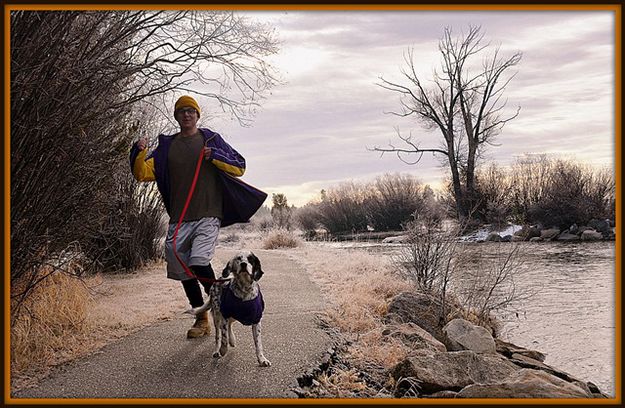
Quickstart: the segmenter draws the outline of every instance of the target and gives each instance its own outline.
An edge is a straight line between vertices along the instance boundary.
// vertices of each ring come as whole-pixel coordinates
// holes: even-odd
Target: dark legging
[[[204,302],[201,289],[197,279],[193,278],[194,279],[183,280],[182,283],[187,297],[190,303],[193,308],[201,306]],[[215,279],[215,274],[210,264],[205,266],[191,266],[191,269],[197,277],[204,278]],[[207,282],[203,280],[199,280],[207,294],[208,294],[213,282]]]

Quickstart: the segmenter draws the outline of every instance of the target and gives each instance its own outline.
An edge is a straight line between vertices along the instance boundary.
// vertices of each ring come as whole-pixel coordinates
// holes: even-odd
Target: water
[[[514,278],[518,287],[533,293],[531,299],[523,303],[516,312],[500,313],[499,318],[505,322],[500,338],[518,345],[546,353],[545,363],[568,373],[581,380],[594,382],[606,394],[614,396],[615,374],[615,242],[555,243],[523,243],[520,248],[523,253],[523,264]],[[344,242],[324,244],[344,248],[363,249],[387,255],[398,252],[399,244],[387,244]],[[491,256],[504,244],[486,243],[470,243],[468,248],[483,256]]]

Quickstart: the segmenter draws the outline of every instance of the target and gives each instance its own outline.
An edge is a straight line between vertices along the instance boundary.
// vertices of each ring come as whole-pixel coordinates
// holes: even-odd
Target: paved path
[[[193,320],[185,314],[174,320],[156,324],[107,346],[93,355],[54,369],[51,375],[37,387],[17,393],[13,398],[130,398],[293,398],[292,388],[297,386],[296,378],[315,365],[330,347],[330,337],[316,325],[315,314],[323,309],[322,297],[318,287],[311,282],[304,268],[278,252],[266,251],[254,251],[261,260],[265,273],[260,282],[266,305],[263,321],[263,342],[266,356],[273,364],[267,368],[259,368],[255,356],[251,328],[238,323],[234,326],[238,344],[223,359],[213,359],[212,354],[214,344],[213,329],[210,336],[187,341],[185,335]]]

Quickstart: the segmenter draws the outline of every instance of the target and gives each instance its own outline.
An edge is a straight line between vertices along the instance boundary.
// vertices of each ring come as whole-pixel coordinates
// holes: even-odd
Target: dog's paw
[[[271,366],[271,362],[265,358],[264,358],[259,361],[259,366],[264,367],[269,367]]]
[[[213,357],[216,358],[220,358],[221,356],[220,352],[218,351],[217,351],[213,353]]]
[[[196,315],[197,313],[197,309],[200,309],[198,308],[191,308],[193,309],[188,309],[183,312],[183,314],[185,314]]]

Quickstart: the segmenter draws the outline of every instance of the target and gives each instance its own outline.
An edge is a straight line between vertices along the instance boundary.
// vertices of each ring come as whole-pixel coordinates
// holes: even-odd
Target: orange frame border
[[[305,4],[274,4],[270,5],[254,4],[182,4],[178,5],[78,4],[4,4],[4,139],[4,253],[4,385],[3,402],[7,405],[164,405],[178,404],[203,405],[209,404],[232,405],[254,404],[259,405],[323,405],[327,404],[364,405],[496,405],[548,404],[553,405],[620,405],[622,401],[622,350],[621,326],[622,314],[621,243],[622,239],[620,227],[621,215],[621,176],[622,120],[621,116],[622,106],[622,4],[552,4],[468,5],[426,4],[420,5],[400,4],[378,5],[338,4],[309,5]],[[10,223],[10,12],[19,10],[155,10],[189,9],[210,10],[241,10],[246,11],[269,10],[330,11],[419,11],[585,11],[612,11],[614,15],[614,114],[616,210],[615,273],[615,398],[583,400],[569,399],[472,399],[468,400],[436,399],[391,399],[194,399],[15,399],[10,396],[10,273]]]

